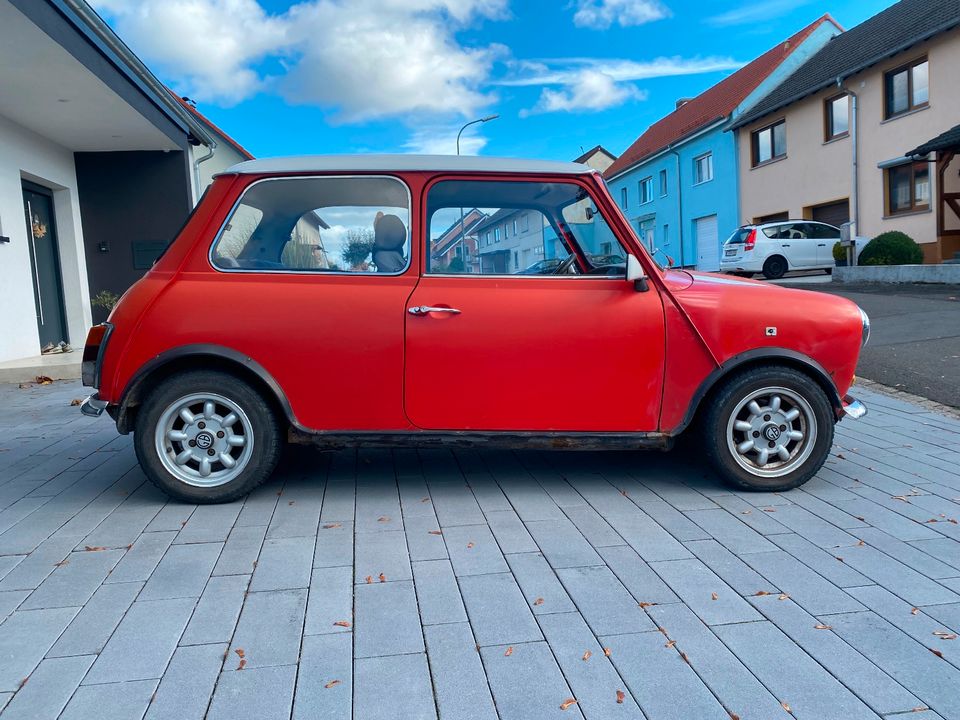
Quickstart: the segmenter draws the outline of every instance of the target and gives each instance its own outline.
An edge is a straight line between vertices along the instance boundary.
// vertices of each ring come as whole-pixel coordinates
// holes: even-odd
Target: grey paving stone
[[[458,585],[451,566],[448,560],[430,560],[413,563],[413,572],[422,625],[429,625],[445,623],[462,622],[467,620]]]
[[[65,707],[95,659],[92,655],[65,658],[50,658],[43,660],[30,676],[30,680],[16,694],[3,712],[4,720],[37,720],[41,718],[57,718]]]
[[[690,558],[691,554],[672,536],[639,508],[630,503],[632,510],[604,516],[607,521],[626,542],[648,563],[657,561]]]
[[[16,691],[22,680],[30,675],[56,640],[77,614],[79,608],[55,608],[14,612],[0,627],[0,691]]]
[[[356,488],[352,479],[348,482],[332,482],[328,481],[325,492],[320,519],[321,524],[337,522],[353,523],[355,516],[355,506]]]
[[[768,551],[775,548],[767,539],[738,519],[743,516],[734,515],[723,509],[718,509],[699,510],[686,512],[686,516],[709,533],[709,536],[715,539],[736,554],[745,554]]]
[[[422,653],[418,654],[363,658],[355,660],[354,717],[372,720],[396,720],[398,708],[402,708],[404,720],[431,720],[437,717],[426,656]]]
[[[601,646],[579,613],[562,613],[540,617],[540,624],[549,645],[578,702],[578,706],[586,717],[617,717],[642,719],[643,715],[632,696],[626,693],[627,688],[617,671],[605,655]],[[625,693],[622,701],[618,702],[617,690]]]
[[[250,576],[231,575],[210,578],[203,592],[180,641],[180,645],[193,645],[229,642],[236,626],[250,580]]]
[[[329,567],[352,566],[354,557],[354,544],[353,523],[333,522],[331,523],[322,523],[319,527],[316,538],[313,567]]]
[[[776,510],[775,506],[757,507],[745,501],[737,495],[726,495],[714,498],[714,502],[757,532],[763,535],[781,534],[791,532],[790,529],[778,522],[775,518],[775,512],[768,512],[768,510]]]
[[[486,520],[503,554],[514,553],[537,552],[539,548],[525,528],[518,515],[510,509],[506,511],[493,511],[486,513]]]
[[[83,681],[84,685],[161,678],[193,610],[195,601],[192,597],[162,600],[134,602],[105,646]]]
[[[923,608],[924,613],[937,620],[954,632],[960,634],[960,603],[955,604],[927,606]]]
[[[201,543],[185,545],[171,545],[163,557],[142,591],[140,599],[149,600],[188,597],[196,598],[200,596],[223,548],[223,543]]]
[[[224,662],[223,658],[227,648],[227,644],[209,644],[177,648],[173,656],[147,712],[146,720],[202,720],[205,716],[218,677]]]
[[[307,598],[307,590],[297,589],[251,593],[247,596],[230,647],[232,654],[240,648],[244,651],[248,668],[295,664],[299,658],[300,642],[303,629]]]
[[[355,537],[355,583],[363,583],[369,575],[376,581],[381,573],[389,580],[410,580],[412,576],[404,532],[400,530],[369,533],[358,533]]]
[[[354,654],[356,658],[423,652],[423,637],[416,597],[412,581],[396,581],[393,582],[356,585],[354,598],[355,612],[354,637]]]
[[[242,508],[235,523],[235,527],[268,526],[279,500],[279,496],[273,483],[269,483],[257,489],[244,499]]]
[[[865,498],[859,497],[855,500],[836,500],[835,505],[852,516],[861,518],[871,525],[903,541],[930,539],[938,537],[936,532],[916,522]]]
[[[295,665],[270,667],[248,668],[241,671],[229,670],[221,673],[205,720],[289,720],[293,700],[297,669]]]
[[[856,529],[869,527],[866,522],[857,518],[827,502],[813,495],[806,492],[801,488],[798,492],[790,494],[790,499],[797,505],[835,526],[842,529],[853,530],[856,536]]]
[[[454,525],[472,525],[484,523],[485,518],[471,490],[464,482],[445,482],[431,485],[430,495],[436,516],[442,528],[446,528]]]
[[[487,474],[469,474],[467,479],[475,498],[484,513],[488,512],[508,510],[513,509],[506,497],[494,479]]]
[[[0,580],[0,591],[19,590],[34,590],[54,571],[60,562],[67,558],[75,543],[70,537],[51,537],[40,544],[30,555],[23,559]]]
[[[604,566],[595,567],[567,568],[556,571],[566,590],[592,630],[596,635],[639,632],[654,628],[652,623],[635,600],[610,570]]]
[[[534,615],[558,612],[569,612],[575,610],[575,606],[567,594],[555,573],[540,553],[525,553],[506,556],[511,571]]]
[[[683,661],[676,647],[668,647],[663,633],[652,631],[641,633],[600,638],[601,645],[610,649],[610,659],[649,720],[685,720],[692,717],[701,720],[729,720],[729,715],[689,665]]]
[[[497,716],[484,670],[468,622],[424,627],[424,632],[437,706],[440,717],[446,720],[496,720]]]
[[[564,512],[590,544],[595,548],[625,545],[625,542],[597,511],[586,504],[569,506],[564,508]]]
[[[158,683],[155,679],[80,686],[60,716],[59,720],[90,720],[90,718],[110,718],[110,720],[140,720],[146,711]]]
[[[507,564],[492,533],[486,525],[468,525],[443,528],[443,537],[456,576],[461,576],[507,572]]]
[[[55,657],[100,654],[107,642],[143,587],[143,582],[128,583],[102,585],[87,602],[47,654],[48,657]]]
[[[0,557],[0,581],[21,562],[26,556],[24,555],[5,555]],[[0,546],[6,550],[7,546],[0,541]]]
[[[547,561],[556,569],[562,568],[603,565],[603,561],[573,523],[565,518],[561,520],[526,522],[527,527]]]
[[[133,493],[97,527],[85,537],[77,549],[82,550],[84,545],[103,546],[111,548],[122,547],[133,543],[158,512],[158,504],[166,500],[166,496],[152,484],[145,483]]]
[[[658,499],[652,501],[638,502],[637,505],[675,538],[681,541],[707,539],[711,535],[681,512],[663,500]]]
[[[777,521],[804,537],[816,546],[823,548],[834,548],[854,545],[858,542],[857,538],[805,509],[796,505],[777,506],[775,516]]]
[[[715,540],[711,539],[684,543],[686,547],[701,561],[737,592],[742,595],[750,595],[760,591],[775,592],[776,588],[771,583],[749,567],[746,563]]]
[[[698,559],[651,563],[652,568],[681,599],[685,603],[708,625],[748,622],[759,619],[759,614],[728,585]]]
[[[865,542],[922,574],[932,579],[956,577],[960,574],[960,570],[949,565],[943,563],[913,546],[874,528],[864,528],[856,531],[857,535]]]
[[[236,501],[231,503],[219,504],[201,505],[196,508],[178,534],[174,542],[178,544],[193,543],[221,543],[225,542],[238,516],[242,506],[242,502]]]
[[[730,714],[740,717],[782,719],[784,710],[781,705],[756,678],[687,607],[681,604],[672,604],[651,608],[649,612],[655,623],[661,628],[667,641],[673,641],[686,658],[693,670],[710,689]]]
[[[609,568],[632,595],[637,602],[656,604],[680,602],[676,595],[637,553],[632,547],[619,546],[615,547],[600,548],[599,553]]]
[[[814,545],[799,535],[793,534],[770,537],[774,543],[831,583],[841,588],[845,588],[872,584],[873,581],[847,565],[830,552]]]
[[[912,541],[909,544],[936,558],[942,562],[960,570],[960,542],[947,538],[939,538],[930,540]]]
[[[314,537],[289,537],[267,538],[264,542],[250,586],[251,592],[258,591],[301,588],[309,588],[314,552]]]
[[[8,617],[23,601],[30,593],[30,590],[10,590],[12,591],[0,592],[0,623]]]
[[[874,720],[878,717],[859,699],[798,647],[769,621],[719,626],[713,630],[724,643],[758,678],[778,700],[789,705],[794,716],[801,720],[818,720],[828,717],[849,719],[870,718]],[[784,672],[784,668],[790,668],[790,672]]]
[[[293,707],[293,720],[338,719],[351,717],[353,686],[352,657],[352,637],[348,634],[304,637]]]
[[[145,533],[152,533],[166,531],[171,531],[178,532],[189,519],[197,506],[192,504],[171,501],[166,503],[159,511],[145,529]]]
[[[314,568],[310,589],[304,633],[308,635],[334,633],[350,633],[353,622],[353,569],[350,567]],[[335,625],[339,622],[347,622],[347,626]]]
[[[565,518],[562,512],[540,485],[527,476],[505,479],[495,472],[495,477],[498,481],[502,490],[521,519],[526,524],[531,522],[547,520],[559,521]]]
[[[787,636],[876,712],[882,715],[909,711],[923,704],[920,700],[828,629],[816,628],[823,623],[790,600],[781,601],[775,596],[750,598],[752,603]],[[829,624],[833,620],[825,618],[824,623]]]
[[[176,531],[143,533],[131,546],[103,583],[124,583],[140,581],[146,581],[151,575],[176,536]]]
[[[873,547],[868,545],[859,547],[843,548],[842,555],[845,562],[913,605],[942,604],[960,602],[960,595],[948,589],[939,583],[926,577]]]
[[[481,647],[481,654],[500,720],[527,720],[583,718],[583,714],[576,704],[563,711],[560,706],[569,698],[574,698],[573,693],[560,670],[548,645],[544,641],[514,645],[510,655],[506,655],[506,646]]]
[[[21,605],[23,610],[55,607],[82,606],[92,595],[110,571],[119,561],[123,553],[120,549],[95,552],[72,552],[65,561],[55,569]]]
[[[955,689],[960,681],[960,670],[939,658],[901,631],[882,618],[871,612],[831,616],[830,621],[833,631],[862,654],[923,700],[925,704],[945,718],[960,717],[960,696]]]
[[[212,574],[216,576],[231,575],[249,575],[254,571],[265,536],[267,526],[237,526],[232,529],[216,563]]]
[[[322,482],[307,482],[309,483],[293,486],[288,483],[284,488],[283,494],[279,499],[272,515],[267,533],[267,539],[282,538],[308,537],[312,539],[316,536],[320,517],[324,486]]]
[[[757,554],[744,558],[753,568],[769,579],[778,590],[789,595],[793,600],[810,613],[817,616],[833,613],[861,611],[864,607],[843,590],[830,583],[788,553],[779,550],[774,552]]]
[[[431,516],[419,516],[405,520],[405,531],[408,551],[411,561],[446,559],[448,556],[446,547],[439,524],[435,518]]]
[[[542,634],[513,576],[509,573],[464,576],[459,578],[462,597],[478,644],[482,646],[519,643],[542,640]]]

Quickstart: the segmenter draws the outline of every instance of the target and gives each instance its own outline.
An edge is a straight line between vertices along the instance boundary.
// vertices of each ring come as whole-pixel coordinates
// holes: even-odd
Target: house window
[[[526,213],[521,216],[521,229],[525,232],[529,230],[529,214]]]
[[[849,100],[847,94],[842,94],[825,100],[824,108],[825,130],[825,142],[838,138],[847,136],[849,132]]]
[[[751,136],[752,148],[752,166],[757,166],[786,156],[786,143],[785,120],[781,120],[777,122],[753,132]]]
[[[491,243],[491,234],[488,230],[485,235],[485,245],[489,246]]]
[[[639,201],[641,205],[653,201],[653,184],[652,177],[643,178],[639,183]]]
[[[667,196],[667,171],[664,169],[660,170],[659,174],[660,196],[663,197]]]
[[[494,241],[495,243],[499,243],[501,239],[500,227],[498,227],[494,229]]]
[[[926,58],[922,58],[909,64],[885,73],[884,78],[885,110],[885,120],[915,109],[927,106],[929,98],[928,62]]]
[[[712,153],[706,153],[694,159],[695,171],[695,184],[707,182],[713,179],[713,170]]]
[[[510,227],[509,223],[505,223],[504,226],[504,237],[505,239],[510,237],[510,233],[509,231]]]
[[[885,179],[887,202],[887,215],[893,215],[929,209],[930,205],[930,184],[929,167],[927,161],[921,161],[892,167],[885,170]]]
[[[519,270],[519,253],[516,249],[513,252],[513,259],[514,269]]]
[[[628,208],[628,192],[626,187],[621,189],[621,207],[625,212]]]
[[[515,237],[518,233],[518,223],[517,219],[513,219],[513,233]]]

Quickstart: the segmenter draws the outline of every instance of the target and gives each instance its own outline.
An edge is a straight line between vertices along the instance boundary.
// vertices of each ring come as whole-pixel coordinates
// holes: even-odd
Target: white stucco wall
[[[28,180],[51,189],[53,194],[68,333],[71,344],[79,350],[83,345],[91,316],[73,153],[0,116],[0,234],[10,237],[11,243],[0,245],[0,362],[40,355],[40,351],[26,223],[23,207],[22,180]]]

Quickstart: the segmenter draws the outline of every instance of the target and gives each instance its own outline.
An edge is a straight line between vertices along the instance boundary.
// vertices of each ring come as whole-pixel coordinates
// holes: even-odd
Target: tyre
[[[833,268],[825,268],[825,271],[827,275],[832,275]]]
[[[763,275],[768,279],[779,279],[787,272],[788,268],[787,260],[783,256],[776,255],[768,258],[764,263],[762,270]]]
[[[825,461],[833,442],[835,415],[826,393],[813,379],[798,370],[782,366],[768,366],[748,370],[732,377],[710,396],[701,426],[701,440],[712,465],[725,480],[741,489],[771,491],[782,491],[798,487],[815,475]]]
[[[281,425],[271,406],[262,395],[244,381],[228,373],[205,370],[198,370],[177,374],[166,379],[149,393],[137,414],[134,439],[135,450],[141,466],[148,478],[171,497],[191,503],[214,503],[234,500],[248,493],[264,482],[276,467],[282,447]]]

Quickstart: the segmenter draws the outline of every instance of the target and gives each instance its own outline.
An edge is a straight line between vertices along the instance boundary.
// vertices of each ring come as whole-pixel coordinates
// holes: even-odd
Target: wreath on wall
[[[47,235],[47,226],[41,222],[38,215],[34,215],[31,225],[32,234],[34,239],[41,239]]]

